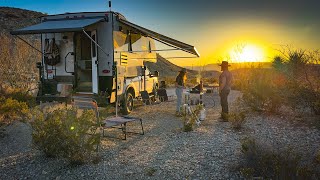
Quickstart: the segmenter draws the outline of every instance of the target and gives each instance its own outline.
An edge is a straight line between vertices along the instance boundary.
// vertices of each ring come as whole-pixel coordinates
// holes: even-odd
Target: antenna
[[[108,5],[111,13],[111,1],[108,1]]]

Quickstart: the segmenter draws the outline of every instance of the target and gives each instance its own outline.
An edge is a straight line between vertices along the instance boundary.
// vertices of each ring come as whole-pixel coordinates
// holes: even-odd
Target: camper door
[[[92,66],[92,92],[98,94],[98,67],[97,50],[97,46],[92,40],[91,43],[91,50]],[[96,31],[92,31],[91,33],[91,37],[95,42],[99,42],[97,40],[97,36]]]

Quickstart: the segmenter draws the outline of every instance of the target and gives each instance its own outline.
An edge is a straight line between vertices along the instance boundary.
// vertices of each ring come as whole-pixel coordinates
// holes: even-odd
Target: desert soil
[[[175,97],[169,98],[169,102],[145,106],[140,104],[131,115],[143,118],[145,135],[130,134],[127,140],[123,140],[106,137],[102,140],[101,161],[97,164],[88,164],[76,166],[70,166],[66,160],[46,158],[42,153],[32,147],[31,129],[30,125],[22,123],[16,123],[6,127],[5,136],[0,139],[0,179],[243,179],[235,167],[243,160],[241,152],[241,139],[248,137],[253,137],[266,143],[275,148],[293,147],[297,152],[303,152],[306,158],[313,156],[320,148],[320,131],[312,127],[294,125],[278,116],[252,114],[247,116],[246,121],[241,130],[237,131],[232,128],[229,122],[219,122],[220,110],[219,95],[215,94],[204,94],[204,102],[206,106],[207,118],[191,132],[182,132],[183,118],[175,116]],[[234,102],[241,94],[236,91],[232,91],[229,98],[230,103]],[[138,131],[139,125],[133,123],[128,127],[134,131]],[[113,135],[121,135],[120,131],[111,133]],[[168,94],[173,95],[175,90],[169,90]],[[198,98],[197,94],[191,98]]]

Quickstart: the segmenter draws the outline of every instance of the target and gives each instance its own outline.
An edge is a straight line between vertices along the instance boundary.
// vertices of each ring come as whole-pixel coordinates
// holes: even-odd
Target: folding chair
[[[153,103],[151,102],[154,102],[154,95],[151,95],[151,97],[147,91],[142,91],[141,93],[141,97],[143,102],[145,105],[149,105]]]
[[[161,88],[157,90],[157,93],[161,102],[168,101],[168,97],[166,89],[162,88]]]

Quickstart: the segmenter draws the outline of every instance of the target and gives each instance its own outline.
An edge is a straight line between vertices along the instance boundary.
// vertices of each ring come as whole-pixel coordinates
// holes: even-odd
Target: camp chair
[[[157,90],[157,94],[159,97],[159,99],[161,102],[168,101],[168,97],[166,89],[162,88],[161,88]]]
[[[145,105],[149,105],[153,103],[151,102],[154,102],[154,95],[148,95],[150,94],[146,91],[142,91],[141,93],[141,97],[143,102]]]

